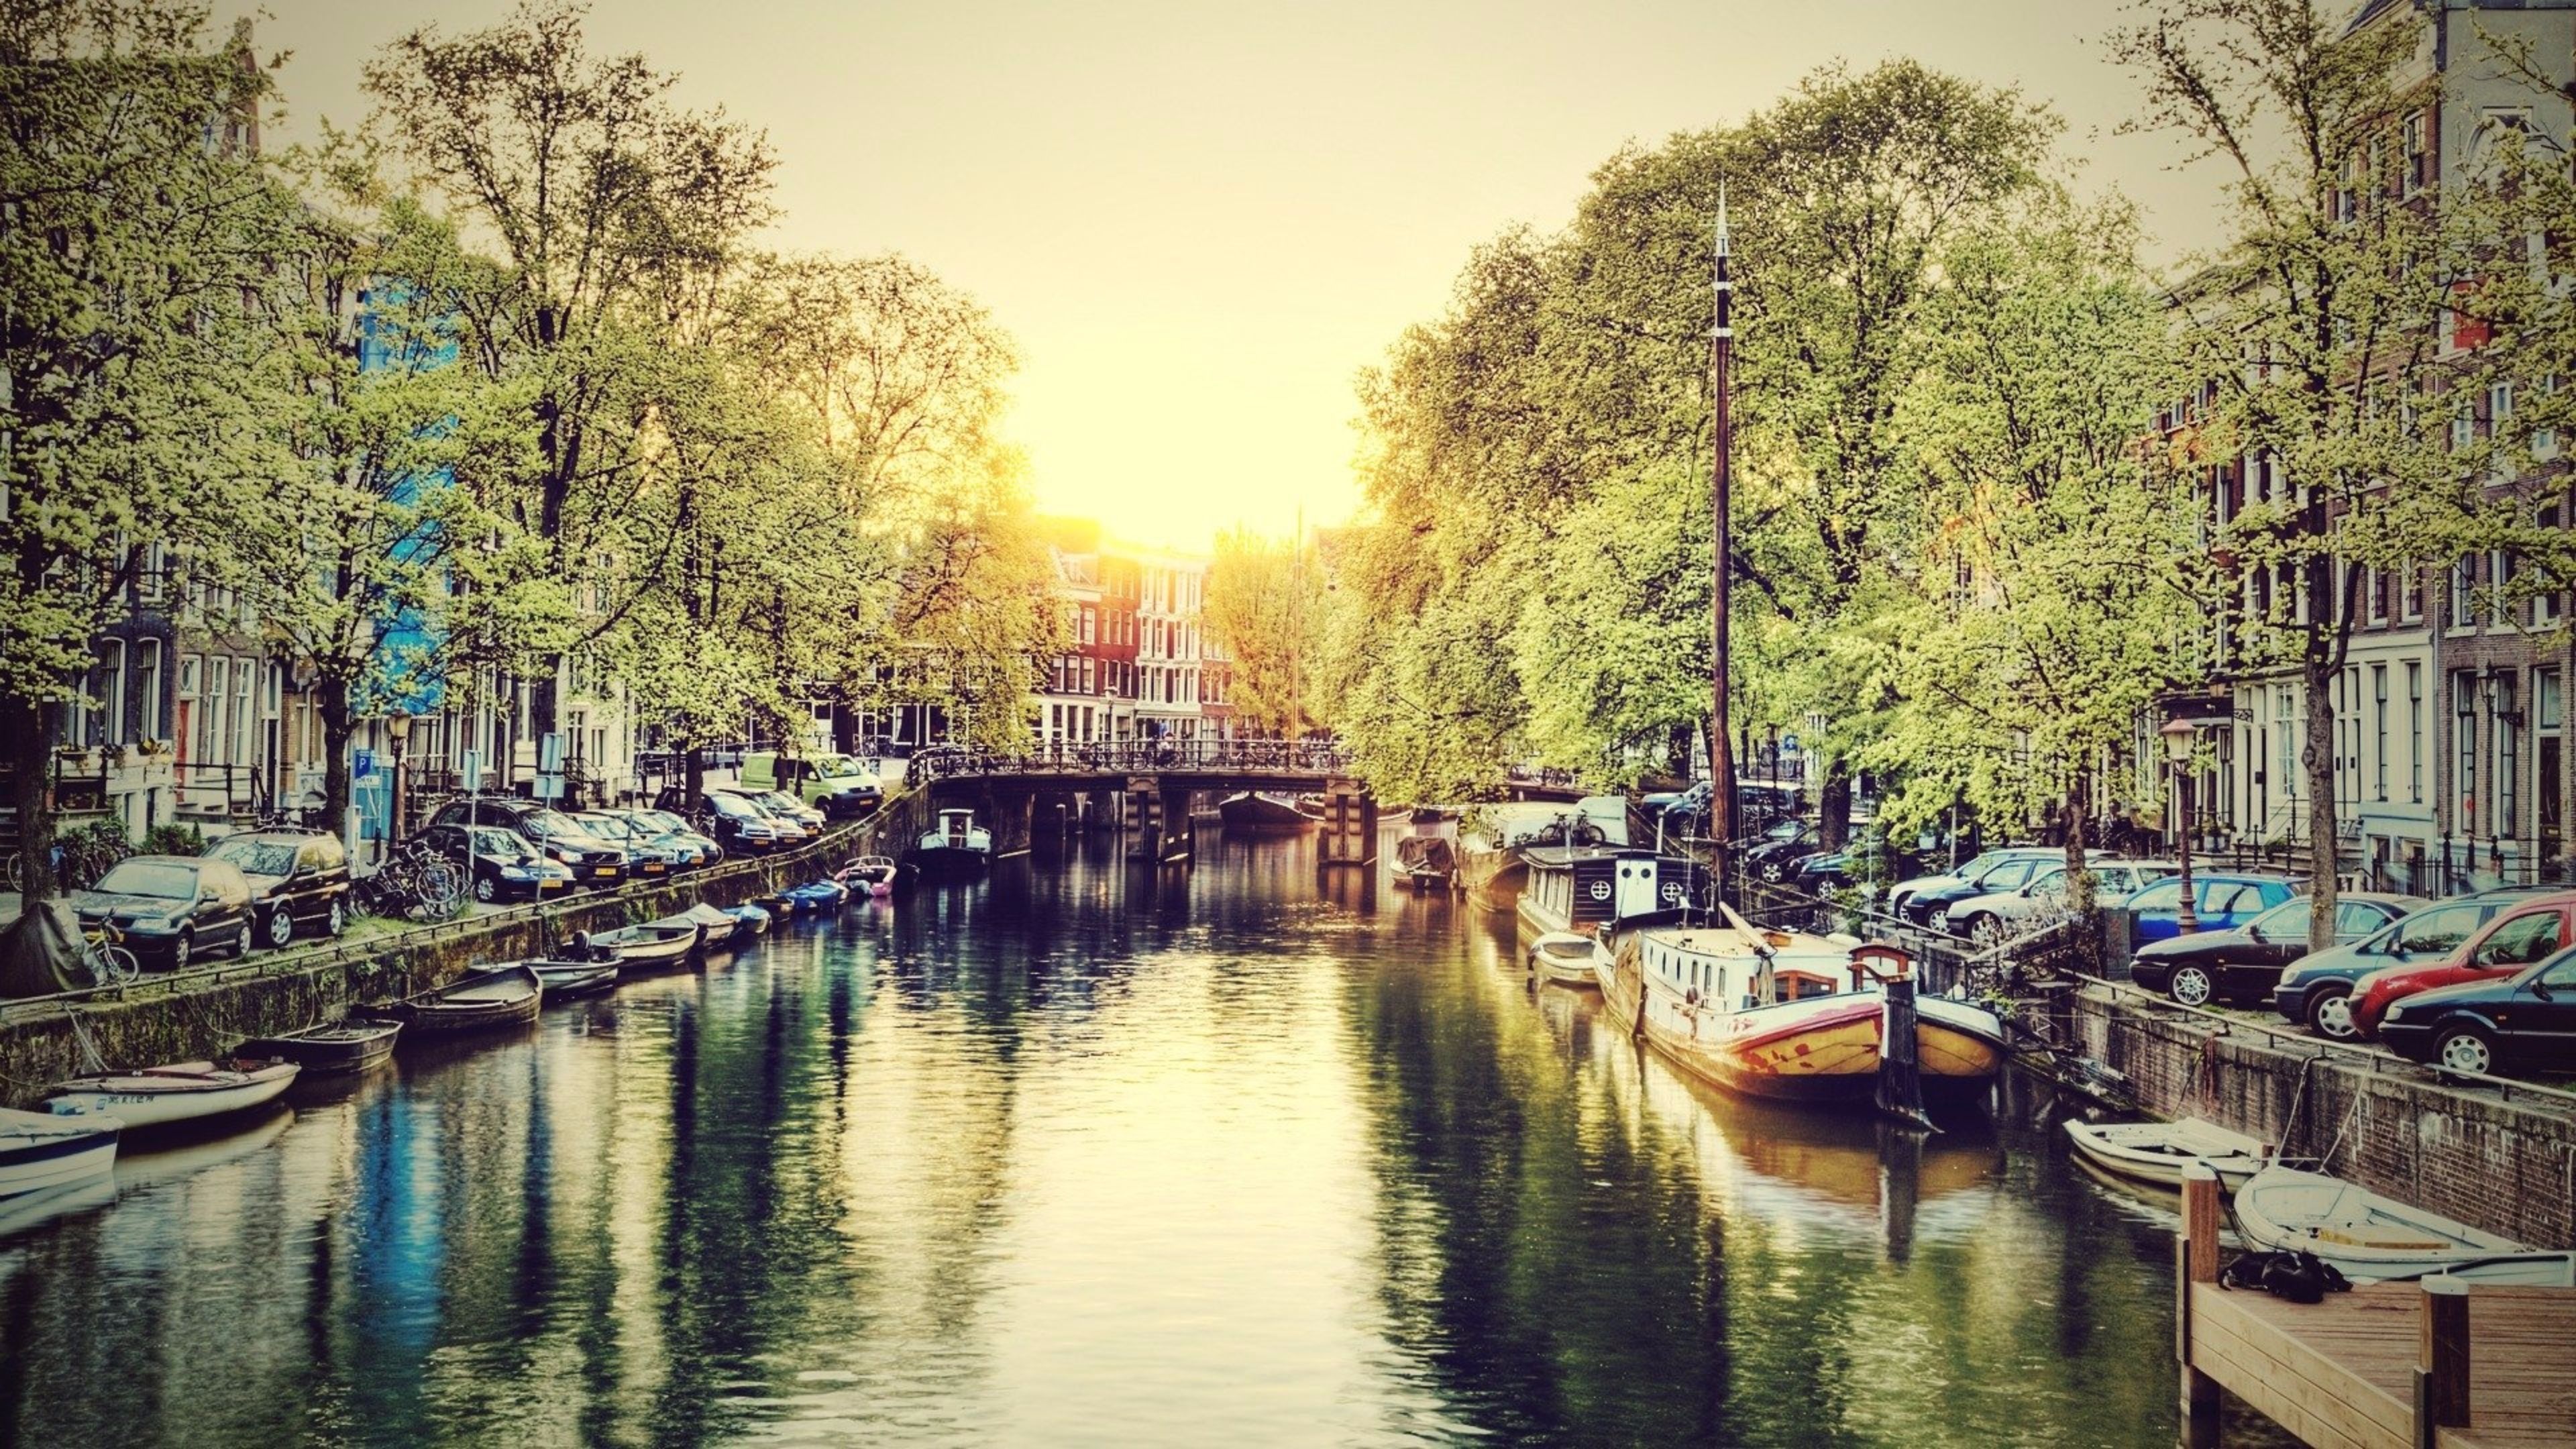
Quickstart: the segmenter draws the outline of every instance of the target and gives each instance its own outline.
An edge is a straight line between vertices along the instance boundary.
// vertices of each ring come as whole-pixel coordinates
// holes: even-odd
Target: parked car
[[[1799,864],[1796,880],[1797,888],[1820,895],[1829,890],[1848,889],[1861,882],[1880,880],[1912,867],[1912,858],[1872,831],[1860,836],[1844,850],[1810,857]]]
[[[2562,950],[2508,975],[2428,990],[2389,1005],[2379,1023],[2380,1038],[2393,1052],[2453,1070],[2495,1074],[2500,1068],[2576,1068],[2576,951]]]
[[[2052,854],[2046,847],[1999,847],[1979,852],[1940,871],[1898,881],[1889,888],[1889,910],[1914,924],[1928,923],[1933,906],[1916,907],[1913,899],[1924,891],[1938,891],[1972,882],[1984,872],[2020,854]]]
[[[1818,832],[1814,821],[1783,821],[1766,833],[1761,842],[1748,848],[1741,862],[1743,871],[1765,882],[1778,883],[1791,878],[1796,863],[1814,853]]]
[[[2289,877],[2255,873],[2217,872],[2193,875],[2193,913],[2199,930],[2229,930],[2292,897],[2300,887]],[[2126,903],[2132,953],[2150,942],[2180,935],[2181,882],[2178,877],[2156,882],[2133,894]]]
[[[488,796],[448,801],[432,818],[432,825],[491,825],[513,831],[547,858],[570,869],[577,883],[599,887],[612,886],[627,877],[627,854],[623,847],[588,835],[569,817],[546,803],[513,796]]]
[[[695,850],[659,840],[612,811],[586,810],[568,813],[575,826],[586,834],[624,849],[629,878],[666,878],[694,860]]]
[[[745,790],[776,790],[821,810],[826,816],[852,817],[877,809],[883,795],[880,778],[854,757],[836,753],[800,758],[763,750],[744,755],[739,781]]]
[[[2019,889],[2052,867],[2062,867],[2064,853],[2061,847],[2009,847],[1984,852],[1945,880],[1930,878],[1910,889],[1902,912],[1908,919],[1937,930],[1957,932],[1960,928],[1948,920],[1954,906],[1976,897]]]
[[[1990,949],[2067,913],[2069,873],[2062,859],[2034,870],[2024,884],[2013,889],[1972,896],[1946,907],[1946,930]],[[2104,909],[2119,909],[2133,893],[2178,871],[2174,863],[2092,860],[2087,863],[2094,880],[2094,903]]]
[[[221,952],[243,957],[252,949],[254,928],[251,887],[235,863],[201,856],[137,855],[114,865],[92,888],[74,893],[69,903],[84,925],[113,924],[138,958],[182,970],[204,953]]]
[[[211,843],[201,852],[205,858],[228,861],[239,868],[251,891],[255,936],[270,947],[282,948],[290,944],[299,928],[337,937],[344,927],[351,876],[347,854],[338,836],[325,831],[300,829],[267,829],[231,834]]]
[[[717,864],[724,858],[724,849],[713,837],[699,830],[678,812],[656,808],[628,810],[622,813],[648,829],[657,832],[658,836],[685,843],[697,852],[697,866]]]
[[[743,854],[761,854],[803,840],[802,828],[773,818],[745,796],[726,790],[707,790],[697,801],[701,826],[726,850]],[[657,797],[657,810],[676,812],[686,797],[674,788]]]
[[[2459,948],[2499,912],[2533,892],[2500,890],[2450,898],[2419,910],[2359,940],[2301,957],[2282,972],[2272,1001],[2279,1014],[2330,1040],[2351,1040],[2357,1035],[2351,1016],[2351,993],[2359,979],[2383,968],[2436,962]]]
[[[535,845],[511,829],[495,825],[432,824],[421,835],[430,846],[467,869],[471,897],[482,903],[540,899],[570,888],[574,878],[572,867],[549,858]]]
[[[826,823],[823,813],[776,790],[754,790],[743,787],[725,787],[713,793],[733,794],[750,802],[754,808],[775,821],[793,826],[799,840],[818,836]]]
[[[2307,954],[2312,905],[2309,896],[2295,896],[2237,927],[2202,931],[2152,942],[2138,949],[2132,960],[2131,981],[2144,989],[2164,992],[2181,1004],[2201,1007],[2216,999],[2261,1002],[2277,987],[2283,968]],[[2334,926],[2337,943],[2358,942],[2428,903],[2416,897],[2369,893],[2347,893],[2336,900]]]
[[[2375,1035],[2381,1018],[2393,1003],[2415,994],[2460,983],[2505,978],[2569,945],[2571,938],[2571,915],[2576,915],[2576,891],[2560,891],[2523,898],[2495,916],[2481,931],[2441,960],[2427,965],[2385,968],[2359,980],[2354,989],[2351,1014],[2356,1033],[2366,1039]]]

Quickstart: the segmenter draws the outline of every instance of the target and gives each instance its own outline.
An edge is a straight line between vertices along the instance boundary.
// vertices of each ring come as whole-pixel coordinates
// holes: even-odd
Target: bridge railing
[[[1293,773],[1322,779],[1348,773],[1348,760],[1339,746],[1329,742],[1221,739],[1184,739],[1176,740],[1132,740],[1086,743],[1062,742],[1023,753],[988,752],[945,746],[924,750],[910,759],[910,778],[919,781],[978,776],[1049,774],[1147,774],[1176,771]]]

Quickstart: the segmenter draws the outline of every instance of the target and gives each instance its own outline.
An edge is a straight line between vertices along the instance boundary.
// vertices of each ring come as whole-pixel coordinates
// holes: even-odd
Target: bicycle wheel
[[[99,986],[117,986],[130,983],[140,976],[140,964],[133,952],[122,945],[102,942],[89,945],[84,955],[93,980]]]
[[[463,897],[463,884],[458,871],[451,865],[444,862],[432,862],[422,867],[420,874],[421,893],[424,903],[437,913],[443,915],[452,912]]]

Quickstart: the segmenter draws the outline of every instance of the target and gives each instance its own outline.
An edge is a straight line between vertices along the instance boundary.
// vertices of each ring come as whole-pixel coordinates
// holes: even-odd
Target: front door
[[[1616,861],[1614,899],[1615,918],[1623,919],[1663,908],[1657,897],[1658,866],[1652,856],[1622,856]]]

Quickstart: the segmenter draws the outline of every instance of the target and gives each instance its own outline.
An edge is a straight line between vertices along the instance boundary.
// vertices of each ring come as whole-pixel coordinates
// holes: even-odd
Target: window
[[[2409,749],[2408,799],[2415,803],[2422,803],[2422,766],[2424,754],[2422,665],[2410,661],[2406,666]]]
[[[2387,617],[2386,578],[2376,567],[2366,567],[2362,572],[2360,585],[2364,598],[2366,619],[2373,625],[2386,623]]]
[[[2469,627],[2472,622],[2471,602],[2475,586],[2474,560],[2464,557],[2452,563],[2449,578],[2448,626],[2454,629]]]
[[[2472,952],[2472,964],[2493,967],[2529,964],[2554,953],[2565,945],[2563,913],[2555,908],[2546,908],[2510,917],[2492,929]]]
[[[2410,560],[2401,567],[2398,574],[2399,617],[2406,622],[2421,621],[2424,609],[2424,582],[2422,565]]]
[[[2336,907],[2334,925],[2336,935],[2343,939],[2354,939],[2378,929],[2385,924],[2386,919],[2377,907],[2354,901],[2339,901]],[[2293,903],[2303,912],[2306,908],[2305,901]]]
[[[2454,787],[2454,796],[2461,834],[2475,834],[2475,813],[2477,741],[2475,676],[2462,670],[2451,675],[2457,759]]]
[[[2431,182],[2431,160],[2427,147],[2427,130],[2425,116],[2419,111],[2404,122],[2402,135],[2403,167],[2400,178],[2402,193],[2410,197]]]
[[[2544,426],[2535,428],[2531,435],[2531,450],[2535,457],[2546,459],[2555,457],[2559,450],[2556,429]],[[2550,374],[2542,379],[2540,386],[2543,397],[2554,397],[2560,388],[2557,374]],[[2545,417],[2548,410],[2544,407],[2543,411]]]
[[[234,765],[247,765],[256,758],[254,740],[256,721],[253,706],[255,660],[238,659],[233,662],[234,689],[233,718]]]
[[[136,673],[136,691],[139,705],[137,735],[144,738],[160,738],[163,731],[162,669],[163,645],[159,639],[139,640]]]
[[[2508,594],[2514,571],[2514,560],[2509,552],[2494,549],[2487,556],[2487,578],[2490,594],[2487,611],[2489,622],[2501,626],[2509,621],[2511,610]]]
[[[2374,732],[2373,778],[2375,798],[2380,801],[2388,800],[2388,731],[2387,727],[2388,705],[2388,681],[2386,664],[2373,664],[2371,668]]]
[[[202,702],[195,718],[195,758],[202,763],[216,759],[219,742],[223,737],[220,724],[227,693],[229,660],[221,656],[207,656],[204,661]]]
[[[2562,595],[2556,590],[2542,590],[2534,595],[2532,602],[2533,623],[2538,626],[2554,625],[2560,618],[2562,610]],[[2553,506],[2540,510],[2537,520],[2543,530],[2553,531],[2560,527],[2561,510]]]
[[[2511,673],[2502,673],[2490,677],[2490,711],[2494,754],[2493,783],[2489,832],[2495,835],[2511,835],[2518,826],[2520,739],[2517,678]]]
[[[2472,904],[2433,908],[2406,918],[2393,944],[2395,953],[2406,956],[2448,953],[2466,941],[2479,925],[2480,907]]]

